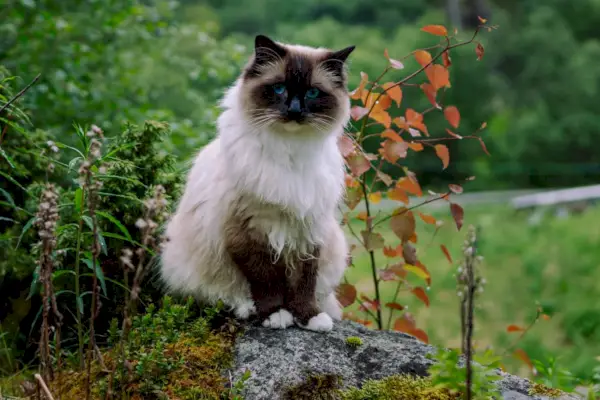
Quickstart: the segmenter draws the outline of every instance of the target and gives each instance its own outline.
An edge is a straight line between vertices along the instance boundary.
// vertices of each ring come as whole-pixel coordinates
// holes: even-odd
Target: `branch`
[[[29,84],[13,97],[5,104],[0,108],[0,114],[19,98],[36,83],[39,78],[40,78],[41,74],[38,74]]]
[[[433,202],[444,198],[448,196],[453,192],[449,191],[448,192],[444,194],[425,201],[418,204],[414,206],[410,207],[403,211],[403,213],[414,209],[423,205],[428,204]],[[381,223],[386,221],[391,218],[395,216],[394,214],[391,214],[374,223],[373,228],[374,228]],[[396,215],[400,215],[402,214],[398,214]]]
[[[54,400],[54,398],[51,393],[48,387],[43,379],[40,374],[35,374],[34,376],[36,380],[37,380],[39,385],[43,391],[48,400]]]

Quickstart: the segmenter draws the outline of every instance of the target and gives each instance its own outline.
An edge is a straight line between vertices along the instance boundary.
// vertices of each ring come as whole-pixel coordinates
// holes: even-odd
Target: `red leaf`
[[[432,58],[431,54],[427,51],[423,50],[416,50],[414,53],[415,58],[418,63],[423,67],[424,67],[430,63],[431,63],[432,59]]]
[[[455,203],[450,203],[451,214],[452,214],[458,230],[460,231],[461,228],[463,224],[464,215],[464,211],[462,207],[459,205]]]
[[[442,25],[428,25],[420,29],[423,31],[434,35],[441,36],[448,36],[448,33],[446,28]]]
[[[351,171],[354,176],[359,177],[371,168],[371,166],[369,162],[364,155],[360,154],[356,154],[355,156],[349,157],[347,161]]]
[[[451,264],[453,264],[453,262],[450,254],[446,246],[442,244],[441,247],[442,252],[443,252],[447,259],[450,263]]]
[[[434,87],[434,86],[429,83],[424,83],[420,86],[423,91],[427,97],[430,103],[435,107],[439,109],[442,107],[437,103],[436,99],[437,91]]]
[[[381,281],[393,281],[397,280],[397,274],[392,270],[389,269],[379,270],[379,276]]]
[[[546,314],[541,314],[541,317],[545,320],[549,320],[552,318]]]
[[[404,309],[405,308],[401,305],[395,302],[389,302],[391,303],[386,303],[385,306],[391,309],[400,310],[400,311]]]
[[[338,147],[343,157],[347,157],[348,156],[354,152],[354,144],[351,139],[347,136],[343,135],[339,137],[338,142]]]
[[[439,144],[435,145],[435,150],[437,155],[441,160],[443,164],[443,169],[447,168],[449,164],[449,151],[447,146],[442,144]]]
[[[428,308],[430,304],[429,299],[426,293],[423,288],[419,287],[415,287],[411,292],[425,304]]]
[[[390,63],[391,67],[395,69],[403,69],[404,67],[403,63],[397,60],[390,58],[387,49],[385,49],[384,54]]]
[[[516,325],[509,325],[507,328],[507,332],[520,332],[524,331],[524,329]]]
[[[479,61],[483,58],[484,54],[484,48],[482,44],[480,43],[478,43],[476,47],[476,50],[477,58]]]
[[[483,151],[489,156],[490,156],[490,153],[489,153],[483,140],[484,139],[478,138],[482,147]]]
[[[413,213],[403,207],[394,211],[393,215],[390,221],[391,228],[394,233],[403,241],[408,241],[414,232],[415,230],[415,221]]]
[[[456,129],[459,127],[460,121],[460,114],[458,109],[454,106],[449,106],[444,109],[444,114],[447,121]]]
[[[426,344],[430,343],[429,342],[428,336],[423,330],[416,328],[409,333],[414,336]]]
[[[337,296],[338,300],[342,306],[342,307],[346,307],[351,305],[355,302],[357,294],[356,288],[350,284],[343,283],[338,286],[337,291]]]
[[[413,320],[409,318],[406,315],[402,315],[404,316],[400,317],[395,321],[393,329],[400,332],[409,333],[416,329],[415,325]]]
[[[357,121],[361,119],[366,115],[368,114],[369,110],[368,108],[357,106],[353,106],[350,111],[351,118]]]
[[[453,132],[449,129],[446,128],[446,130],[449,135],[458,139],[463,139],[463,137]]]
[[[463,193],[463,189],[460,185],[454,184],[448,184],[449,188],[452,192],[456,194],[460,194]]]
[[[383,253],[386,257],[391,258],[397,257],[399,255],[397,249],[395,249],[390,246],[385,246],[383,249]]]

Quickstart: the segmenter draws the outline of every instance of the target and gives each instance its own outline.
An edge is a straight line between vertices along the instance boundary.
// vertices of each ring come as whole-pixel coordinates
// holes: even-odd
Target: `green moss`
[[[369,380],[364,383],[361,389],[356,388],[352,388],[340,393],[340,400],[456,400],[460,399],[461,395],[451,393],[450,390],[433,387],[429,378],[416,377],[408,375],[394,375],[381,380]]]
[[[356,348],[357,347],[361,346],[363,343],[361,338],[353,336],[346,338],[346,342],[348,346]]]
[[[551,397],[558,397],[564,394],[564,392],[560,390],[555,388],[551,388],[539,383],[533,383],[530,388],[529,390],[529,394],[532,395],[539,395]]]
[[[283,400],[307,400],[311,399],[318,400],[457,400],[461,398],[460,394],[455,394],[446,389],[433,387],[430,379],[405,375],[397,375],[388,377],[381,380],[367,380],[360,389],[355,387],[342,390],[342,380],[340,376],[332,374],[315,374],[309,373],[303,382],[297,385],[286,388],[283,396]]]

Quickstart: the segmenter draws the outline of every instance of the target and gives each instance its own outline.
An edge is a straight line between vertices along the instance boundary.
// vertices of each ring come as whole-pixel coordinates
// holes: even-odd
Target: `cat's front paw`
[[[264,320],[262,326],[273,329],[285,329],[293,324],[293,318],[292,314],[288,311],[284,309],[281,309],[271,314],[268,318]]]
[[[235,307],[234,312],[234,314],[238,319],[243,320],[247,320],[250,316],[256,312],[256,308],[253,301],[247,301]]]
[[[332,330],[333,326],[333,320],[326,312],[322,312],[317,315],[311,318],[306,325],[298,323],[298,327],[299,326],[304,329],[319,332],[328,332]]]

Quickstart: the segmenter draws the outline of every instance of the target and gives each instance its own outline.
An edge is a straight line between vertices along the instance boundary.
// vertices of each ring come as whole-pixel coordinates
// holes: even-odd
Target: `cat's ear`
[[[286,55],[286,49],[265,35],[257,35],[255,38],[255,44],[254,59],[247,71],[246,76],[256,76],[260,74],[261,69],[260,67],[281,59]]]
[[[335,73],[342,78],[345,79],[344,69],[348,56],[354,51],[355,47],[354,45],[342,49],[337,51],[332,51],[327,54],[326,58],[323,62],[323,67],[328,70]]]

